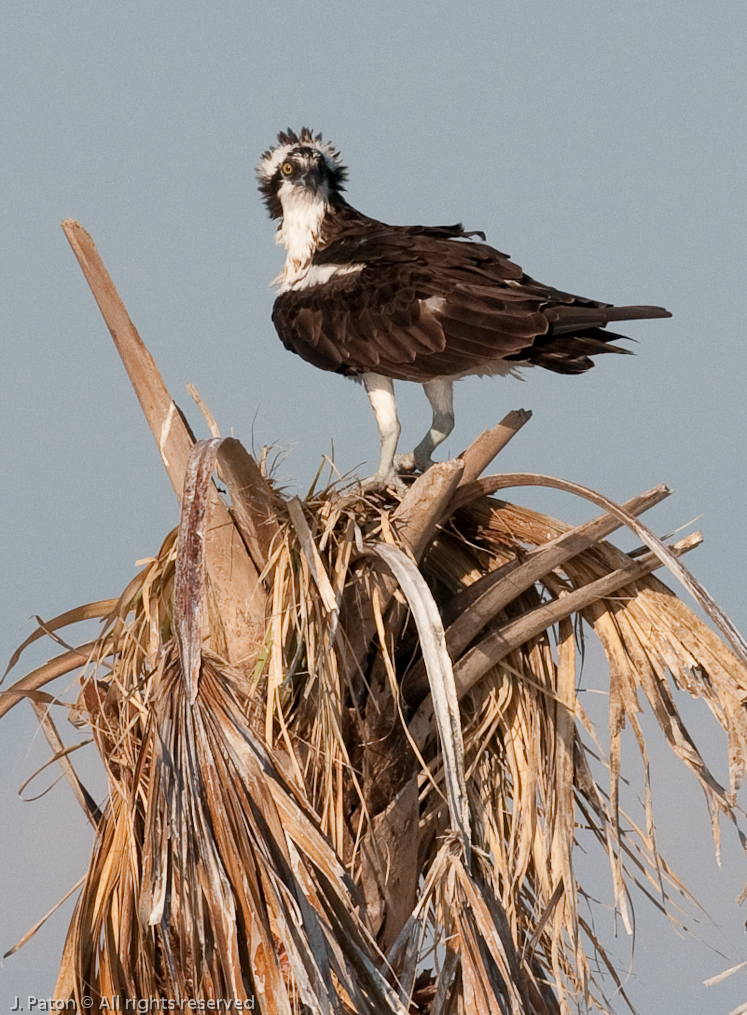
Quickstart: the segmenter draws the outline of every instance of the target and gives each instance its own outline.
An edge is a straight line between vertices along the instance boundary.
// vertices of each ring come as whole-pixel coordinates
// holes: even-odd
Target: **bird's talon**
[[[403,496],[407,491],[407,486],[396,472],[393,470],[388,473],[382,474],[377,473],[360,482],[362,487],[366,492],[382,492],[388,488],[394,490],[398,495]]]

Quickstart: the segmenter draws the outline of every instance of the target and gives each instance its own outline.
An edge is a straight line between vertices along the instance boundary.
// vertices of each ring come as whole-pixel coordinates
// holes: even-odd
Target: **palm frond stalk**
[[[404,498],[364,495],[359,487],[311,492],[305,501],[284,497],[236,439],[193,442],[84,229],[63,224],[122,355],[181,503],[180,525],[119,597],[75,609],[39,627],[10,661],[14,667],[28,643],[85,619],[103,619],[98,639],[66,651],[1,693],[0,715],[25,697],[30,700],[97,837],[68,935],[54,997],[124,1008],[126,999],[151,998],[204,1002],[232,999],[263,1013],[384,1013],[554,1015],[587,1003],[608,1012],[607,987],[626,1000],[614,961],[599,938],[572,860],[576,844],[601,851],[609,863],[613,907],[629,930],[632,892],[639,890],[676,920],[693,901],[657,849],[646,742],[638,716],[645,698],[672,750],[698,780],[709,802],[716,844],[721,814],[736,823],[735,796],[747,759],[747,650],[740,636],[680,561],[701,539],[697,533],[665,547],[638,518],[669,494],[662,486],[619,506],[591,491],[552,478],[519,474],[478,477],[529,416],[514,412],[460,456],[415,479]],[[109,799],[100,811],[80,783],[50,715],[49,680],[81,669],[77,715],[89,725],[108,777]],[[582,626],[596,635],[610,669],[607,735],[594,728],[579,699],[579,639]],[[576,527],[495,497],[497,491],[524,485],[554,486],[596,503],[603,513]],[[729,786],[713,776],[678,714],[677,697],[703,697],[728,738]],[[621,804],[622,730],[630,724],[645,771],[643,821],[625,813]],[[664,564],[694,596],[721,633],[706,624],[651,572]],[[624,554],[606,539],[624,524],[641,538],[642,550]]]

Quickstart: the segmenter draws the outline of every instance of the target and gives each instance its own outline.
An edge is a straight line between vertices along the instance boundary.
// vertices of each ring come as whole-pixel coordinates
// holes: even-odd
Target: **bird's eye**
[[[284,175],[288,176],[292,174],[294,170],[294,167],[292,163],[286,160],[281,167],[281,171]]]

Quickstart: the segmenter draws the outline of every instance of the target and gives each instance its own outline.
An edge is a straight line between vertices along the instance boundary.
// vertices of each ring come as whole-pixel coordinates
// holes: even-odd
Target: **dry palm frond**
[[[606,979],[625,1000],[623,985],[585,910],[591,905],[572,865],[577,842],[608,858],[613,906],[628,929],[636,888],[673,918],[693,901],[657,849],[647,747],[638,715],[645,698],[671,748],[699,781],[709,802],[717,848],[720,814],[735,822],[735,795],[747,762],[747,657],[742,639],[678,559],[700,541],[698,533],[667,548],[636,517],[669,494],[663,486],[619,506],[574,484],[525,474],[478,478],[492,457],[529,418],[514,412],[454,461],[435,466],[414,482],[401,502],[332,487],[299,500],[281,497],[238,441],[214,439],[194,447],[84,230],[72,222],[65,226],[139,392],[182,506],[180,526],[119,598],[79,608],[40,626],[10,661],[13,667],[29,642],[94,616],[105,620],[99,639],[65,651],[0,694],[0,714],[28,697],[98,837],[70,928],[55,995],[58,1000],[149,998],[251,1002],[263,1013],[383,1013],[553,1015],[590,1003],[607,1012]],[[48,681],[81,670],[76,718],[90,725],[108,777],[108,803],[100,813],[80,785],[51,718]],[[556,486],[597,503],[604,514],[575,528],[493,496],[499,489],[528,484]],[[608,731],[595,730],[580,701],[577,637],[583,623],[596,635],[609,665]],[[728,737],[729,784],[724,787],[709,769],[677,712],[681,694],[702,697]],[[643,761],[644,801],[640,820],[621,806],[622,728],[630,725]],[[650,572],[664,563],[694,596],[722,633],[717,634]],[[605,539],[624,523],[639,535],[644,549],[626,555]],[[228,493],[223,500],[210,477],[216,467]]]
[[[614,977],[613,963],[581,914],[572,848],[580,835],[597,842],[609,858],[614,904],[628,927],[631,890],[636,884],[677,920],[676,898],[689,897],[656,849],[646,746],[638,719],[640,694],[648,700],[669,743],[702,784],[714,813],[734,817],[734,793],[744,769],[746,668],[711,630],[650,572],[660,562],[653,554],[625,554],[597,537],[616,526],[610,514],[572,529],[548,517],[457,485],[461,469],[442,469],[445,508],[413,488],[402,505],[328,489],[304,504],[265,493],[274,506],[273,538],[265,546],[263,584],[270,590],[264,647],[249,663],[233,664],[210,648],[213,611],[205,555],[210,478],[222,442],[214,440],[195,447],[185,486],[181,525],[120,599],[100,605],[109,615],[84,676],[80,701],[107,769],[111,793],[69,936],[57,996],[94,997],[257,998],[262,1011],[404,1011],[418,999],[422,1011],[556,1013],[584,996],[605,1011],[604,984],[591,973],[600,959]],[[582,617],[598,636],[610,666],[609,785],[599,785],[588,736],[598,739],[579,701],[573,616]],[[722,787],[706,765],[679,717],[667,673],[683,691],[703,697],[730,737],[730,786]],[[646,784],[643,828],[622,812],[619,801],[621,728],[630,723],[643,756]],[[24,678],[5,693],[8,706],[45,680]],[[89,606],[39,629],[55,629],[98,612]],[[452,654],[454,677],[434,678],[446,645]],[[661,488],[628,504],[637,513],[666,494]],[[433,707],[439,680],[446,680],[445,704]],[[81,658],[68,648],[61,658],[71,669]],[[62,664],[51,661],[45,676],[56,676]],[[420,514],[408,517],[408,498]]]

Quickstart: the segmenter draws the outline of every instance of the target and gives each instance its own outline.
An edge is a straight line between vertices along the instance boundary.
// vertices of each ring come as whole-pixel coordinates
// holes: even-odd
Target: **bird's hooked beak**
[[[304,188],[311,189],[316,193],[320,190],[323,184],[322,168],[320,162],[314,161],[308,164],[301,170],[300,177],[300,182]]]

